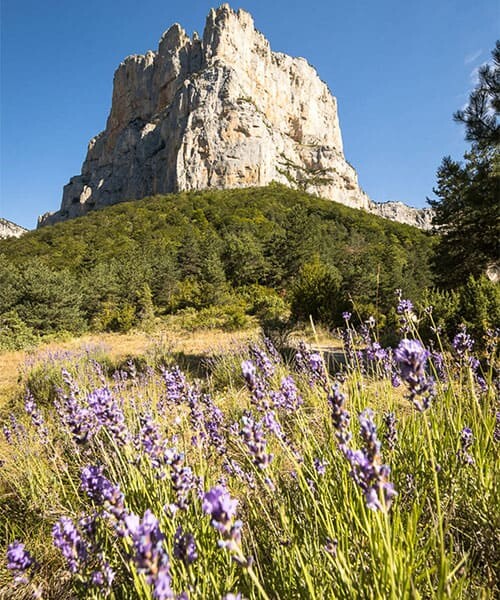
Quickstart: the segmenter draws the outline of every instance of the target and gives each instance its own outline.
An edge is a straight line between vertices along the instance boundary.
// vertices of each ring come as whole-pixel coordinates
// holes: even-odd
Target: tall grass
[[[1,469],[1,543],[9,553],[0,573],[5,598],[41,597],[46,598],[218,598],[222,597],[303,599],[346,598],[494,598],[499,592],[500,527],[498,454],[500,431],[495,393],[495,354],[493,349],[477,363],[469,343],[448,353],[426,353],[417,378],[412,380],[399,354],[379,347],[369,326],[359,335],[346,320],[346,363],[328,371],[320,355],[302,345],[287,363],[266,344],[218,358],[206,380],[189,381],[177,367],[122,371],[110,376],[94,362],[92,378],[82,367],[64,370],[58,391],[37,384],[37,373],[31,373],[25,406],[3,424],[9,445]],[[63,541],[54,528],[63,516],[72,519],[73,534]],[[413,340],[416,335],[408,318],[402,335]]]

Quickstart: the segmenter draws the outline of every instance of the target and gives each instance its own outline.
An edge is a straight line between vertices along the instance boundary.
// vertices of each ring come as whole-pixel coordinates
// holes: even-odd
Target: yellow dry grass
[[[117,362],[128,357],[140,356],[156,347],[161,347],[172,352],[179,352],[201,356],[209,356],[215,353],[226,352],[236,345],[242,344],[258,335],[258,329],[229,332],[218,330],[202,330],[195,332],[189,332],[178,329],[160,329],[152,333],[135,332],[124,334],[117,334],[109,333],[86,335],[68,340],[62,340],[43,344],[33,350],[0,353],[0,408],[11,398],[15,395],[21,368],[27,359],[41,355],[48,352],[71,351],[78,351],[87,348],[102,348],[103,352],[113,361]]]

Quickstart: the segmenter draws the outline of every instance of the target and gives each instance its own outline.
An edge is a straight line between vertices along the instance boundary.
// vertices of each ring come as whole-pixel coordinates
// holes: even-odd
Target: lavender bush
[[[137,598],[141,599],[304,598],[493,598],[500,592],[497,578],[500,555],[498,489],[499,407],[496,401],[496,349],[489,347],[487,356],[475,356],[471,335],[459,330],[451,354],[427,347],[416,335],[411,301],[399,298],[402,338],[394,348],[384,348],[376,337],[373,322],[356,332],[350,314],[344,315],[345,362],[329,373],[320,352],[302,343],[288,365],[267,340],[227,359],[228,384],[218,388],[215,380],[193,381],[177,366],[150,365],[141,373],[131,369],[108,376],[105,369],[85,358],[66,359],[56,391],[45,397],[46,387],[25,390],[24,400],[3,423],[2,501],[0,505],[5,560],[0,570],[0,585],[8,598]]]

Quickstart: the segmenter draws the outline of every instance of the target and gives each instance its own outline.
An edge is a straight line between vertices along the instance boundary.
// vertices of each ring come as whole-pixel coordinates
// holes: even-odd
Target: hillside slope
[[[156,314],[173,312],[186,307],[201,308],[231,301],[250,286],[271,290],[280,298],[286,297],[304,266],[325,271],[338,290],[336,305],[349,305],[350,298],[365,306],[377,304],[381,307],[392,305],[394,288],[402,288],[415,299],[430,282],[429,259],[432,249],[432,238],[419,230],[275,184],[264,188],[179,193],[120,204],[91,212],[85,216],[27,233],[21,238],[0,241],[0,267],[5,285],[0,298],[0,313],[16,309],[23,319],[29,318],[34,305],[49,302],[46,289],[36,290],[46,279],[48,287],[64,287],[73,307],[78,307],[79,323],[89,324],[101,322],[105,311],[126,310],[137,317],[150,291]],[[47,320],[30,325],[47,328]]]

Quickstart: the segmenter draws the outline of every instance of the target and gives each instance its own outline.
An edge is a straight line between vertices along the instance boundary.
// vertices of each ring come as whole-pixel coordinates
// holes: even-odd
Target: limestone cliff
[[[24,228],[6,219],[0,218],[0,239],[3,239],[11,237],[19,237],[28,231]]]
[[[355,207],[377,212],[377,208],[359,187],[355,170],[344,158],[335,98],[306,60],[271,51],[269,43],[255,28],[251,15],[242,10],[234,11],[226,4],[208,14],[202,40],[195,34],[191,37],[176,23],[162,37],[157,51],[128,57],[115,72],[111,111],[104,131],[91,140],[81,174],[71,179],[64,189],[61,208],[58,212],[41,216],[38,224],[44,225],[81,215],[92,209],[145,196],[185,190],[263,186],[275,181],[302,188],[317,195]]]

